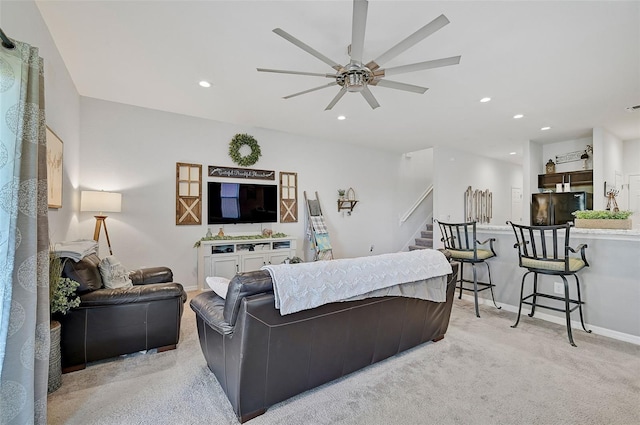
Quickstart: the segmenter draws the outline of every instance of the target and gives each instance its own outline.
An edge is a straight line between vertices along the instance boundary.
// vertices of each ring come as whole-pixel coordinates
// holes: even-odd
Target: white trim
[[[585,322],[587,329],[592,330],[593,333],[637,345],[640,345],[640,336],[629,334],[591,325]],[[536,312],[535,317],[536,318],[561,325],[566,326],[566,321],[564,318],[543,313]],[[518,307],[502,303],[498,303],[504,310],[518,314]],[[490,299],[479,297],[478,300],[479,304],[489,306],[495,308],[492,301]],[[571,325],[572,329],[577,329],[582,330],[581,322],[572,320]],[[464,294],[462,298],[473,303],[475,298],[472,295]],[[527,314],[530,312],[530,308],[523,306],[521,314]],[[460,291],[457,287],[455,291]]]
[[[433,190],[433,185],[430,185],[425,191],[409,209],[405,214],[400,217],[400,221],[399,224],[402,225],[428,196]]]

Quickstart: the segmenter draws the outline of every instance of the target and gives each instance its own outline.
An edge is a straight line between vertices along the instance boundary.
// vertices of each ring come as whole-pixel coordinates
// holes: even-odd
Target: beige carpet
[[[475,317],[472,303],[456,299],[449,330],[444,340],[421,346],[359,372],[271,407],[266,413],[248,423],[252,425],[277,424],[506,424],[640,424],[640,347],[578,330],[573,331],[577,349],[568,345],[565,327],[524,316],[518,328],[511,329],[515,314],[483,305],[480,319]],[[50,424],[237,424],[236,419],[225,396],[212,373],[208,370],[198,344],[194,313],[186,305],[178,350],[164,353],[135,354],[91,365],[85,370],[63,375],[62,387],[49,396],[48,419]]]

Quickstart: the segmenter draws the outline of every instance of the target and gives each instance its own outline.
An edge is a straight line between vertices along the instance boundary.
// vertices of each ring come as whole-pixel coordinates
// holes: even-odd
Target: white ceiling
[[[272,129],[327,140],[403,152],[444,145],[518,163],[524,140],[546,143],[590,136],[592,127],[604,127],[623,140],[640,138],[640,112],[627,112],[624,108],[640,104],[640,1],[585,1],[370,1],[364,50],[365,62],[373,59],[443,12],[452,23],[384,65],[391,67],[461,54],[460,65],[393,76],[393,80],[431,88],[423,95],[377,87],[370,88],[382,107],[373,111],[358,93],[347,93],[331,112],[323,110],[339,90],[336,86],[286,100],[281,97],[330,82],[320,77],[259,73],[256,67],[327,73],[334,71],[327,65],[272,32],[278,26],[342,65],[348,62],[347,49],[351,36],[352,1],[37,1],[80,95],[232,123]],[[207,90],[197,85],[202,78],[214,84]],[[511,117],[518,113],[526,115],[518,121]],[[337,115],[347,115],[347,120],[337,121]],[[487,95],[492,102],[478,102]]]

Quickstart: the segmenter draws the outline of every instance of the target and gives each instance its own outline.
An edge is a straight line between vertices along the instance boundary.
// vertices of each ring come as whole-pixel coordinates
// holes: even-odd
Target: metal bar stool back
[[[577,272],[589,265],[585,256],[586,244],[582,244],[575,248],[570,247],[570,223],[548,226],[527,226],[506,222],[512,226],[516,240],[514,247],[518,250],[519,266],[527,269],[522,279],[520,297],[520,301],[516,323],[511,327],[515,328],[519,322],[523,303],[532,306],[528,317],[533,317],[537,306],[538,307],[565,313],[568,338],[572,346],[576,346],[572,337],[570,314],[578,308],[582,327],[586,332],[591,333],[585,326],[582,309],[584,303],[581,299],[580,284]],[[540,291],[538,285],[538,274],[558,276],[562,279],[564,286],[564,293],[562,297],[548,294]],[[573,275],[575,279],[577,300],[570,298],[569,287],[566,276]],[[525,278],[533,272],[533,288],[531,293],[525,296],[524,292]],[[548,299],[563,302],[563,308],[540,304],[540,299]],[[580,253],[580,258],[572,255]]]
[[[495,306],[500,309],[496,304],[493,289],[489,264],[485,260],[497,256],[493,246],[495,239],[494,237],[483,242],[478,242],[476,234],[476,222],[451,223],[447,223],[435,220],[438,224],[441,232],[441,240],[445,247],[451,254],[452,260],[460,262],[459,285],[460,290],[459,295],[459,300],[462,296],[462,290],[474,291],[474,299],[476,316],[480,318],[478,303],[478,292],[489,289]],[[476,264],[484,263],[487,268],[489,282],[479,282],[477,278]],[[463,272],[465,263],[472,265],[473,280],[465,279]],[[473,283],[473,288],[465,287],[463,283]],[[488,243],[489,247],[482,247]]]

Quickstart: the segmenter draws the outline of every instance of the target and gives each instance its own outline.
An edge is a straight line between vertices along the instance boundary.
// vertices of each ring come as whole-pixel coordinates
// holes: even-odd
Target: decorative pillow
[[[124,287],[129,287],[133,286],[127,271],[117,259],[113,256],[107,256],[100,261],[99,268],[103,283],[106,288],[114,289]]]
[[[222,298],[226,299],[227,292],[230,280],[226,278],[222,277],[206,277],[206,281],[210,288],[218,295]]]

